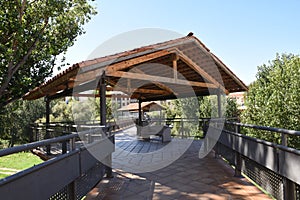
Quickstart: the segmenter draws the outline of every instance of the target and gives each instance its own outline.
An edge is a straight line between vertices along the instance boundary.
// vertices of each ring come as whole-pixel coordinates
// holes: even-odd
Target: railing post
[[[93,142],[92,139],[92,137],[90,133],[88,134],[87,135],[87,143],[89,144]]]
[[[181,138],[183,138],[184,134],[184,125],[183,118],[181,118],[181,124],[180,122],[181,130]]]
[[[68,192],[68,196],[69,198],[67,199],[72,200],[76,200],[76,188],[74,180],[73,182],[71,182],[68,186],[68,190],[67,188]]]
[[[39,136],[40,132],[39,134],[39,129],[38,125],[36,125],[35,134],[35,141],[38,141]]]
[[[239,150],[235,149],[235,172],[234,176],[237,177],[241,177],[242,175],[242,159],[241,154],[237,151]],[[240,133],[240,125],[235,124],[234,126],[235,130],[236,133]],[[238,145],[236,141],[234,145]]]
[[[48,128],[49,130],[50,116],[50,101],[48,97],[46,96],[44,100],[45,100],[46,106],[46,130],[45,139],[49,139],[50,138],[50,134]],[[47,145],[46,147],[46,151],[47,155],[51,155],[51,145]]]
[[[67,199],[72,200],[76,200],[76,186],[75,181],[72,181],[68,186],[68,196],[69,198]],[[74,137],[72,138],[71,138],[69,142],[70,144],[70,152],[75,150],[76,149],[75,142],[76,138]]]
[[[107,165],[105,170],[106,172],[106,177],[109,178],[113,178],[112,167],[112,153],[108,155],[107,158],[107,163],[108,161],[109,165]],[[107,126],[104,131],[106,132],[108,139],[113,143],[111,144],[115,145],[115,135],[113,134],[111,135],[108,131]]]
[[[75,138],[71,138],[73,139],[70,139],[70,152],[75,150],[76,149],[75,144]]]
[[[288,146],[288,141],[287,134],[281,133],[281,144],[284,146]]]
[[[285,200],[296,200],[296,187],[294,182],[284,177],[283,179],[283,183],[284,197]]]
[[[64,141],[62,143],[62,154],[68,153],[67,152],[67,143],[68,142]]]
[[[203,128],[202,126],[203,133],[203,135],[205,138],[207,133],[208,127],[208,119],[203,119],[203,126],[202,124]]]
[[[214,152],[215,150],[215,156],[216,160],[218,158],[220,158],[219,153],[219,143],[218,141],[215,145]],[[208,150],[209,149],[205,150],[208,151]]]
[[[237,151],[235,151],[235,172],[234,176],[237,177],[241,177],[242,175],[242,161],[241,154]]]

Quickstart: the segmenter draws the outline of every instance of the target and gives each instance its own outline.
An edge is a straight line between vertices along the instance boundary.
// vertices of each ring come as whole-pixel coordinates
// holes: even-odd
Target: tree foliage
[[[68,47],[72,46],[77,36],[84,33],[83,25],[90,20],[91,16],[96,13],[94,8],[89,4],[89,0],[18,0],[14,1],[0,1],[0,94],[0,108],[19,98],[31,89],[41,84],[45,79],[51,75],[58,55],[66,51]]]
[[[200,118],[217,118],[218,116],[218,108],[217,97],[215,96],[209,96],[201,97],[202,96],[195,98],[189,98],[177,99],[173,101],[172,102],[171,106],[167,106],[166,109],[167,118],[176,118],[174,117],[182,118],[180,117],[187,118],[197,119]],[[237,105],[235,101],[229,98],[221,98],[221,104],[223,116],[227,118],[239,118],[240,113],[237,107]]]
[[[257,80],[250,85],[245,104],[247,108],[243,114],[242,121],[245,123],[289,129],[296,130],[300,130],[300,86],[300,56],[283,54],[281,55],[277,55],[275,59],[269,62],[269,64],[258,67],[258,72],[256,76]],[[273,134],[262,132],[253,132],[252,130],[251,134],[256,137],[279,143],[280,141],[280,134]],[[290,145],[295,146],[299,145],[299,139],[297,139],[290,137]]]
[[[193,135],[197,136],[202,127],[198,120],[200,118],[218,118],[218,104],[216,96],[208,96],[204,97],[185,98],[173,100],[170,106],[166,106],[166,112],[168,123],[172,123],[174,118],[188,118],[188,121],[184,123],[184,127],[190,131]],[[236,102],[231,99],[227,98],[221,98],[222,110],[223,116],[227,118],[239,118],[240,112],[238,111]],[[181,124],[177,123],[173,123],[173,127],[172,131],[177,135],[180,130]]]
[[[99,121],[100,119],[100,99],[98,98],[86,98],[79,100],[81,101],[71,98],[70,98],[66,100],[61,99],[53,101],[52,100],[51,107],[50,122],[58,122],[77,123],[92,121]],[[111,99],[108,98],[106,101],[106,108],[107,110],[106,117],[108,121],[112,119],[113,117],[113,112],[117,110],[116,109],[112,104]],[[46,122],[45,117],[44,116],[41,120],[41,122]]]
[[[43,116],[45,112],[45,102],[41,99],[31,101],[24,101],[20,100],[12,103],[3,108],[1,112],[0,125],[0,135],[1,139],[9,140],[10,145],[8,146],[12,146],[17,142],[21,143],[30,141],[32,133],[30,126],[30,124],[35,122],[35,121]]]
[[[240,114],[241,114],[239,110],[238,109],[237,102],[234,100],[230,98],[227,98],[226,101],[226,109],[224,114],[225,116],[225,118],[229,119],[233,118],[239,120],[240,118]]]

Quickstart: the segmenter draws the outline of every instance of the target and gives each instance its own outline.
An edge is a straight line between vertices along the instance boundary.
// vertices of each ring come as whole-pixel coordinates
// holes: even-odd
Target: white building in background
[[[243,110],[245,109],[245,92],[238,92],[234,93],[230,93],[228,96],[228,98],[232,99],[232,100],[236,101],[238,108],[238,109]]]
[[[131,102],[131,98],[126,94],[122,92],[118,91],[113,91],[109,92],[109,94],[110,96],[111,94],[112,104],[117,105],[117,109],[121,108],[130,104]]]

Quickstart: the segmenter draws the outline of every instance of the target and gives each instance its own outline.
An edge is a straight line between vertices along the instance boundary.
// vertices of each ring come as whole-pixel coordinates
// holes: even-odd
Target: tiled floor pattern
[[[199,160],[198,154],[201,146],[201,141],[193,141],[190,146],[186,151],[182,148],[178,152],[185,151],[182,156],[174,162],[163,168],[151,172],[139,173],[127,172],[122,162],[130,164],[131,170],[134,170],[134,165],[139,170],[146,163],[145,158],[152,159],[148,164],[158,163],[162,162],[163,158],[173,158],[175,155],[161,153],[162,157],[154,155],[150,153],[150,157],[138,157],[128,158],[132,152],[148,155],[147,152],[158,152],[168,145],[162,143],[158,140],[143,141],[135,140],[125,133],[126,139],[120,137],[116,137],[116,145],[122,150],[114,152],[113,159],[114,177],[110,179],[104,179],[87,195],[86,200],[171,200],[176,199],[180,200],[217,199],[271,199],[248,181],[244,178],[240,178],[234,177],[234,172],[232,168],[226,164],[223,160],[214,158],[213,153]],[[173,138],[174,146],[178,145]]]

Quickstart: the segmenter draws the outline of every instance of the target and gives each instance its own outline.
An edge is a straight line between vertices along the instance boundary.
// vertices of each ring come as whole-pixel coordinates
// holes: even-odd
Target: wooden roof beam
[[[148,54],[138,57],[123,61],[107,66],[105,70],[106,70],[107,73],[109,73],[126,69],[129,67],[142,63],[152,60],[156,58],[172,54],[172,53],[166,50],[161,50],[156,52]]]
[[[177,95],[172,89],[163,84],[159,82],[153,82],[154,85],[155,83],[155,85],[163,90],[167,91],[169,94],[173,94],[172,93],[176,95]],[[141,70],[141,69],[134,68],[130,71],[142,74],[144,74],[146,73]]]
[[[188,57],[181,52],[181,51],[176,48],[176,49],[171,50],[171,52],[174,52],[178,54],[179,58],[180,59],[185,63],[191,68],[195,70],[198,74],[212,83],[218,88],[226,94],[229,94],[229,91],[217,81],[210,75],[202,69]]]
[[[179,79],[175,79],[166,77],[147,75],[148,74],[143,74],[128,72],[117,71],[115,72],[106,73],[107,76],[117,77],[121,78],[126,78],[140,80],[148,81],[153,82],[157,82],[173,84],[183,85],[200,87],[209,88],[217,88],[217,86],[213,84],[209,83],[200,82],[190,81]]]
[[[168,92],[161,90],[147,89],[141,88],[131,89],[118,86],[115,86],[115,91],[120,91],[124,92],[128,94],[136,93],[153,94],[164,95],[169,94]]]

